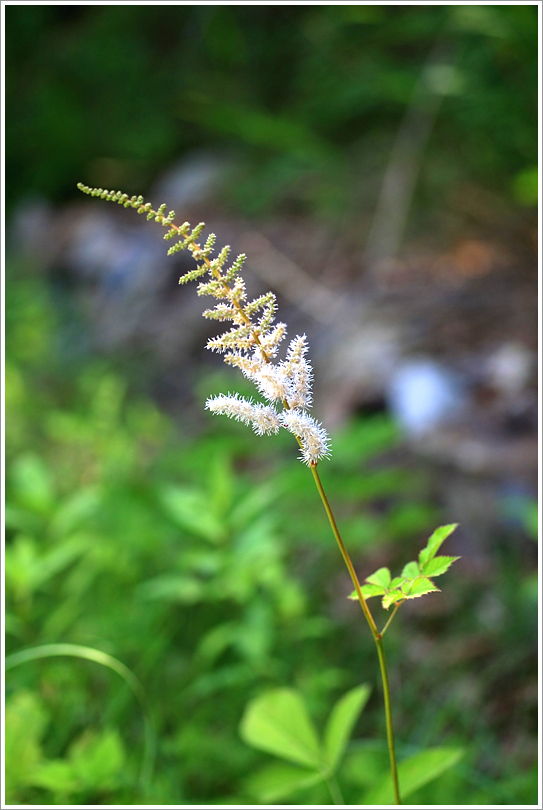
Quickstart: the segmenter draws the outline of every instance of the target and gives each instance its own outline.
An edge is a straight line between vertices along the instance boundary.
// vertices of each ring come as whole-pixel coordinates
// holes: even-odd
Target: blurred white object
[[[460,381],[454,373],[432,359],[422,357],[406,359],[397,366],[390,379],[386,394],[390,410],[401,426],[411,437],[418,437],[434,429],[441,424],[452,421],[458,417],[465,404],[465,394]]]
[[[488,380],[492,387],[503,394],[512,397],[520,393],[528,382],[532,368],[532,355],[528,348],[517,342],[510,341],[504,344],[488,358],[486,371],[488,375]]]

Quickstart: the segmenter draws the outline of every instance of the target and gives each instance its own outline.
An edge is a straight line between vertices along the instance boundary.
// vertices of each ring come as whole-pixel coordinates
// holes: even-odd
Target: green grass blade
[[[139,702],[142,710],[144,726],[144,746],[143,761],[140,776],[140,783],[145,790],[149,785],[153,770],[156,746],[156,737],[145,691],[141,683],[131,670],[119,660],[104,652],[90,647],[68,643],[53,643],[22,650],[5,657],[5,667],[6,671],[28,662],[50,657],[73,657],[88,660],[110,669],[119,675],[129,687]]]

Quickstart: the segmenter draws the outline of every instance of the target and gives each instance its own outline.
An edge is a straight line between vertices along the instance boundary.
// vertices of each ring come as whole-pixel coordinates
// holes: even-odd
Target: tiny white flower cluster
[[[205,226],[200,222],[193,230],[187,221],[179,226],[174,223],[175,211],[166,212],[165,203],[155,210],[143,198],[98,188],[92,188],[79,183],[78,188],[86,194],[118,203],[126,208],[131,207],[168,229],[164,239],[180,239],[168,251],[168,256],[189,249],[198,266],[179,279],[183,284],[208,274],[210,280],[200,283],[197,289],[198,295],[209,295],[229,303],[217,303],[215,307],[204,312],[204,317],[233,323],[234,328],[208,341],[207,348],[224,353],[225,362],[239,367],[245,376],[253,381],[261,394],[270,404],[255,403],[236,394],[211,398],[205,405],[212,412],[224,414],[250,425],[258,435],[277,433],[281,426],[295,435],[300,445],[302,460],[311,467],[331,452],[326,430],[306,411],[311,405],[311,366],[305,358],[307,343],[305,335],[295,337],[290,343],[285,360],[274,363],[279,345],[286,335],[286,326],[282,323],[274,324],[277,298],[271,291],[247,303],[245,285],[240,273],[246,256],[241,255],[225,270],[230,248],[225,246],[214,259],[209,259],[214,249],[215,235],[210,233],[203,247],[197,242]],[[278,413],[274,406],[277,402],[283,407]]]
[[[281,426],[297,436],[301,449],[301,458],[307,465],[316,464],[320,458],[328,456],[330,451],[329,439],[325,430],[306,410],[311,404],[311,366],[305,358],[307,343],[305,335],[295,338],[290,344],[286,359],[276,364],[265,358],[265,353],[259,346],[248,356],[239,351],[226,354],[225,361],[239,367],[246,377],[252,380],[261,394],[270,404],[255,403],[237,394],[220,395],[207,400],[206,408],[213,412],[226,415],[251,426],[258,435],[277,433]],[[275,410],[275,403],[283,406],[279,412]]]
[[[258,391],[269,404],[256,403],[237,394],[221,395],[207,399],[206,408],[213,412],[226,415],[251,426],[258,435],[277,433],[281,426],[294,434],[300,444],[302,460],[308,465],[316,465],[319,459],[330,454],[330,445],[326,430],[306,411],[311,405],[312,369],[305,356],[308,349],[306,335],[296,336],[290,343],[284,360],[274,362],[280,344],[286,335],[286,326],[282,323],[275,323],[276,297],[271,292],[245,304],[245,287],[239,277],[234,280],[230,270],[223,275],[222,268],[210,261],[209,271],[213,281],[199,284],[198,294],[211,294],[218,299],[227,299],[228,304],[218,303],[213,309],[204,311],[204,316],[212,319],[233,322],[234,328],[208,341],[207,347],[212,350],[222,352],[226,363],[237,366],[247,378],[254,382]],[[253,318],[259,311],[263,312],[254,323]],[[237,265],[240,270],[242,264],[238,256]]]

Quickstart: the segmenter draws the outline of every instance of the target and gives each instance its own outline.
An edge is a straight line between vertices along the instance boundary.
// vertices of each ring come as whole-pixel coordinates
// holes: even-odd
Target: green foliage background
[[[142,709],[117,674],[85,660],[50,657],[7,672],[7,800],[19,803],[252,804],[249,775],[270,759],[245,745],[237,730],[248,701],[276,685],[298,688],[321,730],[334,702],[347,690],[378,678],[373,643],[348,595],[350,588],[306,470],[296,461],[287,437],[261,438],[226,420],[206,419],[197,436],[162,412],[136,385],[119,357],[68,361],[61,349],[58,313],[49,287],[32,263],[12,251],[7,264],[6,352],[7,494],[6,528],[7,652],[61,641],[95,647],[120,659],[139,677],[147,695],[157,739],[156,765],[150,783],[139,785],[144,739]],[[221,202],[248,217],[288,212],[331,218],[352,217],[374,205],[382,169],[426,57],[439,36],[454,44],[456,74],[432,133],[412,215],[411,228],[450,227],[445,204],[449,191],[468,179],[494,192],[512,212],[534,202],[536,54],[535,6],[26,6],[6,6],[6,198],[9,212],[36,193],[58,204],[71,200],[77,180],[139,193],[182,153],[204,146],[226,148],[237,157],[238,172]],[[433,745],[462,746],[467,754],[445,776],[412,795],[413,804],[532,804],[535,800],[535,578],[525,560],[530,515],[525,530],[511,529],[496,545],[495,568],[486,584],[474,584],[453,570],[444,579],[441,611],[400,616],[387,634],[400,759]],[[399,464],[397,429],[387,417],[356,419],[334,438],[334,455],[321,472],[350,549],[368,572],[383,564],[399,570],[437,524],[463,515],[442,515],[428,474]],[[381,704],[374,688],[339,775],[348,803],[355,803],[387,765]],[[329,803],[318,785],[292,795],[292,803]],[[488,625],[482,608],[498,598],[503,618]],[[206,395],[225,388],[221,374],[198,383]]]
[[[273,206],[289,204],[328,215],[372,198],[379,173],[426,59],[438,39],[450,44],[455,72],[429,146],[419,195],[434,206],[445,189],[467,178],[510,197],[534,199],[529,172],[536,166],[537,7],[528,5],[422,6],[395,5],[265,6],[150,6],[10,6],[6,7],[7,149],[6,193],[9,204],[32,189],[58,201],[73,195],[74,177],[104,188],[121,187],[131,193],[142,193],[163,167],[190,148],[221,144],[243,154],[246,168],[231,192],[237,204],[250,213],[269,211]]]

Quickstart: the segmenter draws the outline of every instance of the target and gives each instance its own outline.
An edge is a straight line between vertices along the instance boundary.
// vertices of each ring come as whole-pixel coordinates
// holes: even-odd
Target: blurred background
[[[340,776],[347,803],[360,804],[373,774],[386,769],[387,753],[374,645],[356,604],[345,599],[352,588],[310,477],[288,436],[256,438],[244,427],[203,411],[206,396],[231,390],[252,393],[241,376],[203,348],[212,328],[193,286],[178,287],[178,276],[191,267],[191,256],[167,257],[162,228],[125,209],[80,195],[76,182],[139,194],[194,224],[203,219],[223,244],[248,255],[246,277],[250,293],[275,291],[290,335],[307,333],[315,372],[315,414],[332,433],[333,457],[318,468],[361,579],[384,564],[397,571],[416,554],[437,524],[460,522],[443,553],[462,556],[439,584],[443,591],[405,605],[386,635],[399,758],[436,745],[461,745],[465,756],[442,780],[412,794],[413,804],[532,804],[536,802],[537,406],[537,5],[387,5],[312,5],[11,5],[6,7],[6,529],[7,654],[46,643],[69,642],[97,648],[118,658],[142,680],[158,739],[154,774],[144,791],[137,784],[144,740],[141,710],[117,674],[88,661],[54,657],[18,666],[7,673],[7,802],[44,804],[248,804],[260,801],[246,779],[270,758],[245,746],[237,730],[247,702],[267,687],[283,685],[299,688],[319,724],[342,693],[364,681],[374,686]],[[292,804],[329,803],[319,786],[287,797]],[[387,617],[375,601],[379,625]]]

